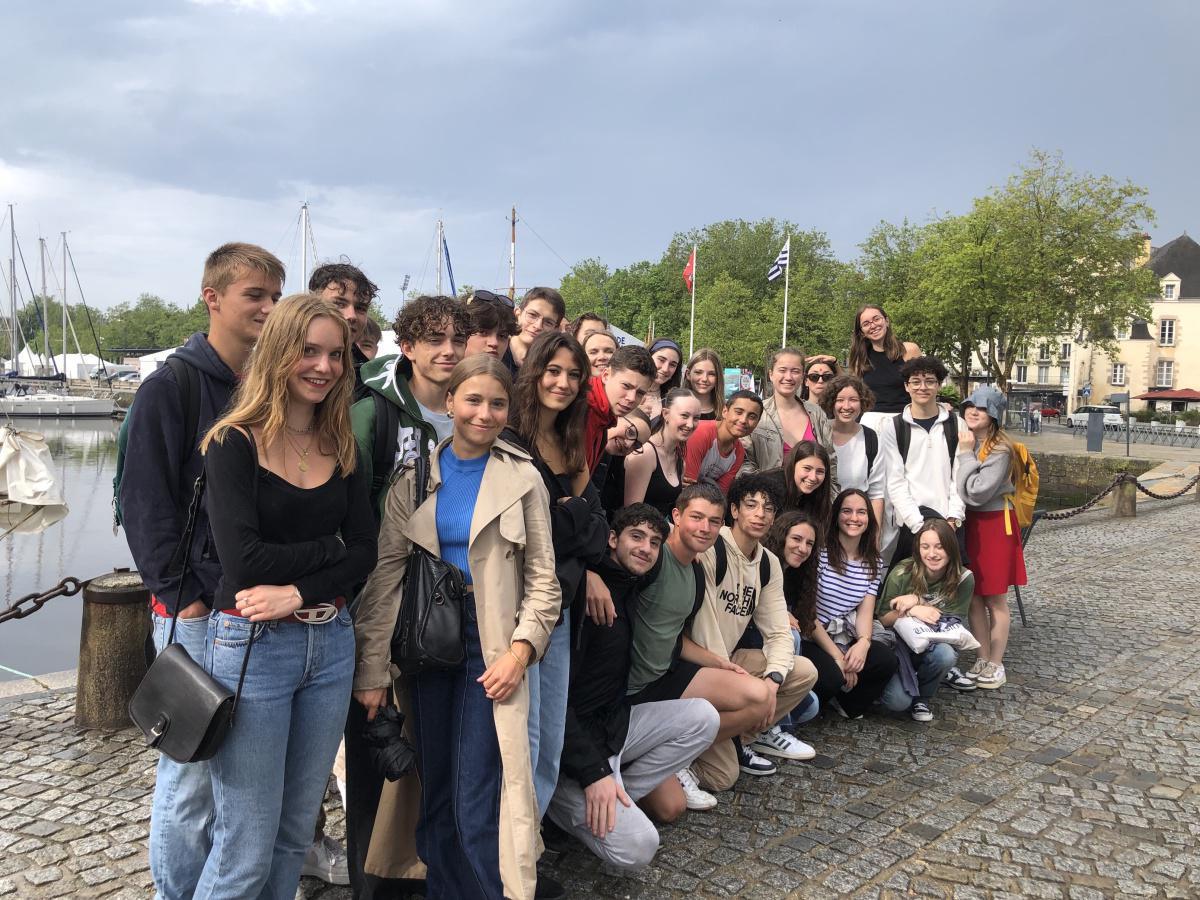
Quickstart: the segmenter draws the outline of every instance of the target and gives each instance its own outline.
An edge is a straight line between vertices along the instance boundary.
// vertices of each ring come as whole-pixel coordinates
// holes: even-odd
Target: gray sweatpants
[[[615,828],[603,839],[596,838],[586,824],[586,803],[584,791],[574,779],[561,775],[547,813],[557,825],[575,836],[602,860],[622,869],[637,870],[651,863],[659,845],[659,835],[654,825],[636,803],[676,772],[688,765],[713,743],[719,727],[719,715],[707,700],[697,698],[644,703],[632,707],[627,735],[621,751],[608,760],[614,776],[634,803],[630,808],[618,802]]]

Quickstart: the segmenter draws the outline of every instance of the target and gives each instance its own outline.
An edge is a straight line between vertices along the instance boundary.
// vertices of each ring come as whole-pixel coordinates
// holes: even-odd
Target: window
[[[1024,364],[1017,364],[1015,368],[1015,381],[1018,383],[1026,383],[1028,380],[1028,367]]]
[[[1125,386],[1125,371],[1126,367],[1124,363],[1113,363],[1111,367],[1110,378],[1110,384],[1117,386]]]
[[[1068,387],[1070,378],[1070,371],[1068,366],[1060,366],[1060,386],[1064,388]]]
[[[1115,330],[1117,340],[1128,340],[1130,336],[1130,327],[1128,323],[1124,323],[1118,326]]]
[[[1173,346],[1175,334],[1175,320],[1171,319],[1161,319],[1159,325],[1159,342],[1161,346]]]
[[[1071,353],[1071,344],[1068,342],[1063,342],[1060,346],[1060,359],[1065,361],[1070,359]]]
[[[1049,375],[1050,365],[1038,365],[1037,370],[1037,383],[1043,385],[1049,383]]]
[[[1170,300],[1175,298],[1175,292],[1176,286],[1173,284],[1167,284],[1163,286],[1163,293],[1164,299]]]
[[[1039,354],[1038,358],[1039,362],[1050,361],[1050,349],[1048,343],[1042,343],[1039,348]]]
[[[1169,360],[1161,360],[1157,362],[1156,371],[1156,387],[1173,387],[1173,361]]]

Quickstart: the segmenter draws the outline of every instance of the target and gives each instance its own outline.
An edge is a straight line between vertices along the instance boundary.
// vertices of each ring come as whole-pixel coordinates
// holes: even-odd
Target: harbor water
[[[11,534],[0,540],[0,606],[6,606],[22,595],[51,588],[67,575],[85,580],[119,567],[133,567],[123,531],[113,534],[111,501],[116,462],[116,442],[120,423],[109,419],[22,419],[13,421],[20,430],[40,432],[45,436],[69,510],[66,518],[37,535]],[[76,668],[78,658],[82,595],[54,599],[29,617],[0,624],[0,681]]]

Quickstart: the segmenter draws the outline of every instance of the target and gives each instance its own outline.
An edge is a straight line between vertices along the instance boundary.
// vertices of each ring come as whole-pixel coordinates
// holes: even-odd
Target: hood
[[[208,341],[207,336],[203,333],[197,332],[189,337],[184,346],[175,353],[200,371],[213,378],[231,385],[235,385],[237,381],[237,376],[221,359]]]
[[[589,567],[598,573],[611,592],[614,587],[631,588],[637,584],[640,579],[631,573],[613,559],[610,552],[605,552],[604,556],[597,564]],[[648,578],[657,570],[657,562],[648,575],[641,578]],[[660,552],[667,552],[665,544]]]
[[[361,380],[364,387],[379,393],[392,402],[409,410],[417,410],[417,405],[408,385],[408,380],[412,374],[412,363],[400,354],[380,357],[363,363],[359,371]]]

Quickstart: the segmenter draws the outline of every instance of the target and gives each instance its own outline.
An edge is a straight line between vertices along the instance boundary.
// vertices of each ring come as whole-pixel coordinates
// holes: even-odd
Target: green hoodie
[[[358,445],[361,464],[365,465],[371,478],[371,501],[378,514],[380,503],[393,473],[400,465],[411,463],[419,452],[426,460],[437,441],[434,429],[422,418],[418,404],[409,387],[412,370],[412,363],[400,354],[378,358],[363,364],[360,371],[366,396],[352,405],[351,414],[352,429]],[[387,435],[388,446],[376,448],[377,395],[391,405],[398,424],[396,433]],[[376,472],[376,459],[388,459],[389,463],[385,471]]]

